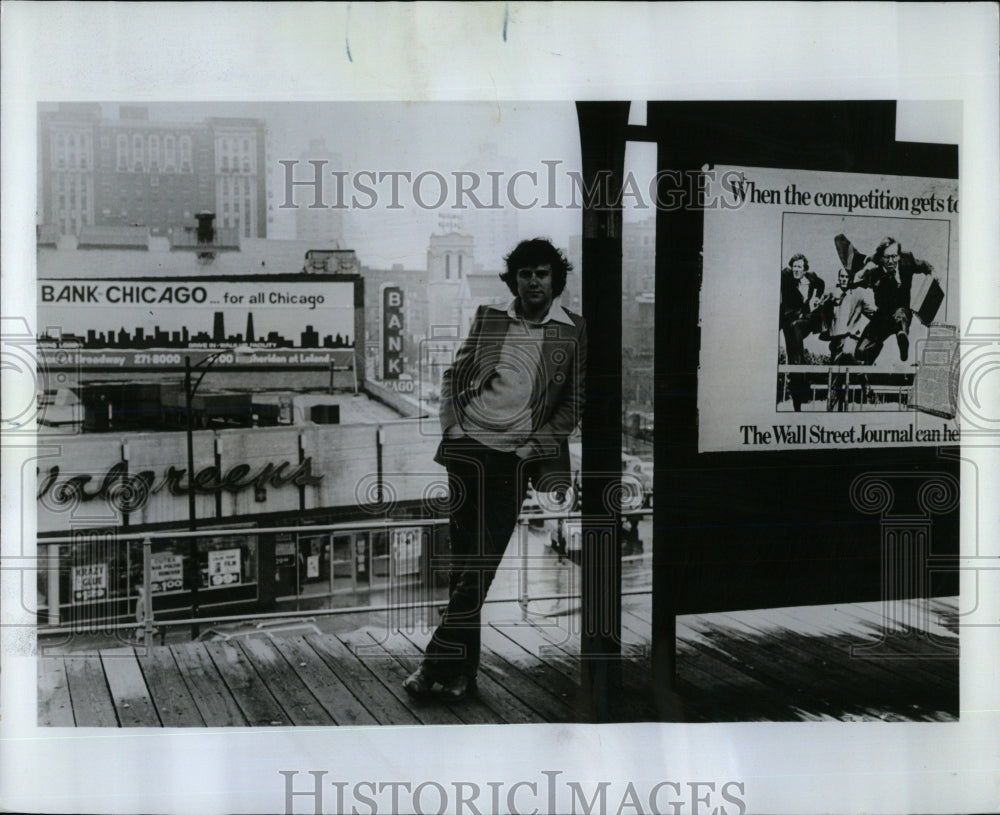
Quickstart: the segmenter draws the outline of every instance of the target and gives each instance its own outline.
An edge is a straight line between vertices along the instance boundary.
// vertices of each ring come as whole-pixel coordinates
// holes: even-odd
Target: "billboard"
[[[723,188],[722,205],[706,211],[700,308],[699,451],[842,448],[955,444],[959,438],[954,418],[915,411],[914,385],[926,367],[926,348],[953,333],[959,320],[958,189],[956,180],[759,168],[715,167],[713,178]]]
[[[183,368],[185,355],[195,363],[213,354],[216,366],[324,367],[353,358],[358,325],[360,277],[352,275],[283,275],[247,277],[58,279],[38,279],[38,345],[52,357],[54,349],[74,347],[74,360],[82,370],[154,370]]]

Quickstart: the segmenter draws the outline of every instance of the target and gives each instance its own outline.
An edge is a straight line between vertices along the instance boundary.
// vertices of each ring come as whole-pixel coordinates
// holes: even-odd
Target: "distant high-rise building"
[[[314,202],[314,190],[310,187],[295,187],[293,191],[293,199],[297,206],[295,211],[296,239],[312,241],[319,248],[330,246],[344,247],[344,209],[331,207],[333,193],[326,191],[323,196],[332,199],[322,201],[326,206],[322,208],[313,208],[309,206]],[[324,139],[310,139],[308,149],[300,156],[298,164],[295,168],[295,178],[313,179],[315,165],[310,165],[309,161],[319,161],[326,162],[321,169],[325,187],[333,185],[332,172],[341,170],[341,156],[328,148]]]
[[[60,234],[78,235],[85,226],[147,226],[152,235],[166,235],[176,229],[191,228],[197,212],[216,212],[216,226],[241,237],[266,237],[265,124],[261,119],[211,117],[199,122],[151,121],[145,105],[119,105],[117,117],[109,116],[99,103],[60,103],[56,109],[42,111],[39,116],[39,163],[42,224],[56,227]]]
[[[246,342],[250,343],[255,341],[253,322],[253,316],[252,312],[248,312],[246,328],[245,341]]]
[[[220,311],[215,311],[213,319],[213,334],[212,339],[216,342],[220,342],[225,341],[224,320],[224,314]]]

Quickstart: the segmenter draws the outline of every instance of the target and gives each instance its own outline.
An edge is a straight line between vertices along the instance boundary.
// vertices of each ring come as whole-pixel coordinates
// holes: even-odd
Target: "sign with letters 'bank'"
[[[402,288],[387,285],[382,288],[382,324],[383,366],[382,375],[384,380],[397,380],[402,372],[403,358],[403,331],[404,323],[403,306],[404,300]]]

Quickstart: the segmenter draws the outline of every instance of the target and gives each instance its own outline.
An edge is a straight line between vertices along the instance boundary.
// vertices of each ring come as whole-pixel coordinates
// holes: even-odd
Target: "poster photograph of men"
[[[780,279],[780,294],[777,407],[779,411],[881,411],[906,409],[916,366],[916,346],[947,311],[945,303],[948,278],[950,223],[946,220],[839,216],[787,213],[783,220],[783,250],[788,251]],[[810,252],[796,251],[795,246],[809,248]],[[873,239],[880,230],[886,234]]]
[[[782,449],[934,444],[959,438],[954,410],[949,408],[949,373],[929,347],[954,344],[958,335],[960,291],[958,218],[960,205],[957,182],[953,179],[721,165],[713,169],[724,203],[705,212],[704,272],[700,300],[702,331],[699,406],[699,444],[702,449]],[[934,398],[928,400],[926,383],[939,382]],[[735,388],[743,395],[738,402],[729,397]],[[933,413],[917,408],[933,404]]]

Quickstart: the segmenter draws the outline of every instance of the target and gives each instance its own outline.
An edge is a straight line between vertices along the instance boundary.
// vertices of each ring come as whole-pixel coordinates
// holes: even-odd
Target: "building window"
[[[446,253],[445,258],[445,279],[448,280],[450,279],[451,267],[451,255]]]
[[[119,134],[117,138],[117,168],[119,172],[125,172],[128,168],[128,161],[127,157],[128,145],[127,135],[123,134]]]
[[[461,280],[463,268],[463,255],[459,253],[458,257],[458,261],[457,278]]]
[[[164,138],[164,148],[166,169],[172,171],[176,163],[175,148],[175,141],[173,135],[166,135]]]
[[[137,134],[132,137],[132,172],[141,173],[142,169],[146,162],[142,149],[142,136]]]
[[[149,137],[149,158],[150,168],[152,172],[157,172],[160,161],[160,145],[159,138],[156,134]]]

